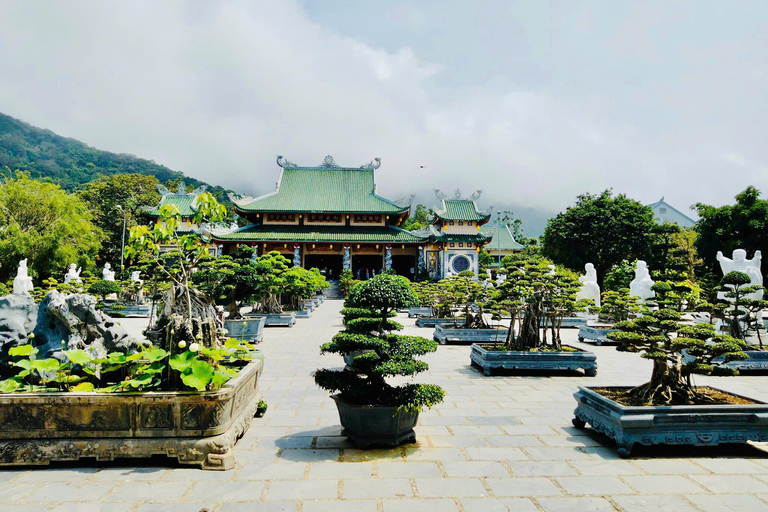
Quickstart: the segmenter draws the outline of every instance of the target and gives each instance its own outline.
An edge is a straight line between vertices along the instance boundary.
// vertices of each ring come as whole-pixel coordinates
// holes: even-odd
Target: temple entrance
[[[416,256],[410,255],[392,255],[392,269],[399,275],[406,277],[412,281],[415,279],[416,267]]]
[[[353,277],[356,279],[363,280],[372,276],[374,271],[377,275],[381,273],[383,269],[383,256],[379,255],[352,255],[352,267]]]
[[[307,254],[304,259],[304,268],[310,269],[315,268],[319,269],[321,273],[328,279],[338,279],[343,268],[343,255],[321,254]]]

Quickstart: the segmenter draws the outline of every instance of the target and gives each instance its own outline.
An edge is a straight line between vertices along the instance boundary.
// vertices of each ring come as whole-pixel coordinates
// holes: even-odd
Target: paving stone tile
[[[164,477],[169,476],[182,469],[178,468],[172,472],[165,468],[153,467],[147,467],[125,468],[121,467],[119,468],[104,468],[93,474],[89,480],[91,482],[98,481],[113,482],[138,480],[155,481],[162,479]],[[221,473],[219,472],[213,472],[205,471],[205,473]],[[194,469],[198,473],[203,472],[198,469]]]
[[[695,463],[716,474],[745,474],[749,475],[760,474],[765,474],[767,470],[763,466],[747,459],[736,459],[719,458],[715,459],[696,459]]]
[[[677,459],[632,459],[631,464],[639,467],[648,473],[657,475],[664,474],[676,474],[680,475],[697,474],[707,474],[709,471],[691,462]]]
[[[429,439],[431,443],[434,447],[485,447],[490,446],[483,437],[470,435],[449,435],[447,436],[430,436]]]
[[[348,499],[379,498],[413,497],[410,481],[407,479],[356,479],[354,480],[345,480],[343,484],[343,498]]]
[[[763,493],[768,493],[768,484],[752,477],[743,475],[736,476],[734,475],[690,475],[689,478],[699,483],[709,490],[715,493],[748,493],[752,494]]]
[[[224,503],[218,510],[218,512],[295,512],[299,504],[294,501],[281,501],[279,502],[252,502],[230,503]],[[147,508],[146,512],[157,512]],[[194,508],[191,512],[196,512],[200,509]],[[177,512],[171,511],[168,512]]]
[[[702,493],[706,492],[701,486],[697,485],[688,479],[682,476],[671,475],[655,476],[640,476],[629,475],[621,477],[623,481],[642,494],[671,494],[694,493]]]
[[[127,482],[119,484],[109,495],[109,499],[113,501],[131,501],[135,502],[154,501],[178,501],[186,492],[190,488],[191,484],[186,482],[150,482],[136,481],[134,482]],[[223,485],[223,482],[219,482],[215,486]],[[90,489],[86,492],[90,495]]]
[[[22,484],[18,483],[0,483],[0,502],[13,502],[21,500],[26,495],[36,489],[37,484],[27,483]],[[45,501],[43,500],[27,500],[30,501]]]
[[[419,449],[406,452],[406,459],[416,461],[433,461],[456,460],[468,460],[460,448],[441,448],[419,447]]]
[[[517,420],[510,416],[496,416],[492,417],[484,416],[468,416],[467,419],[472,425],[518,425],[519,423]]]
[[[533,478],[506,478],[502,479],[490,478],[485,480],[495,496],[556,496],[562,494],[560,490],[555,486],[553,482],[546,478],[531,477]]]
[[[73,483],[85,481],[98,471],[98,468],[76,468],[72,469],[68,468],[64,469],[58,468],[45,468],[44,470],[27,472],[18,476],[16,482],[28,483],[51,482],[71,482]]]
[[[629,462],[625,460],[607,460],[597,459],[595,460],[578,460],[570,461],[570,465],[576,469],[581,474],[585,476],[589,476],[608,475],[606,476],[622,475],[643,474],[643,471],[634,466]]]
[[[447,461],[443,463],[443,467],[448,477],[506,477],[510,474],[501,463],[494,461]]]
[[[15,504],[0,504],[0,512],[47,512],[50,508],[51,504]]]
[[[302,512],[377,512],[377,500],[334,500],[332,501],[306,501],[303,505]]]
[[[458,508],[455,502],[449,499],[382,499],[382,512],[458,512]]]
[[[560,447],[572,446],[576,447],[587,446],[601,446],[604,444],[599,441],[587,436],[581,436],[543,435],[539,437],[547,446]]]
[[[304,463],[296,463],[292,464],[284,463],[273,463],[264,465],[254,464],[245,465],[237,476],[237,481],[250,480],[298,480],[303,479],[308,464]]]
[[[320,449],[316,450],[300,449],[287,449],[280,452],[277,459],[277,462],[310,462],[333,461],[338,461],[340,452],[339,450],[333,449]]]
[[[345,437],[335,436],[322,436],[316,438],[315,446],[320,449],[325,448],[350,448],[355,445]]]
[[[340,463],[330,462],[328,463],[315,463],[310,465],[309,475],[309,479],[342,479],[373,478],[373,462],[350,462]]]
[[[768,511],[768,504],[755,497],[747,495],[732,495],[687,495],[686,498],[693,503],[704,512],[764,512]]]
[[[524,425],[502,425],[501,428],[507,435],[514,436],[532,436],[549,434],[553,431],[548,427]]]
[[[526,498],[463,498],[460,500],[465,512],[535,512],[539,510],[530,499]]]
[[[288,500],[321,499],[333,499],[337,498],[338,482],[335,480],[311,480],[309,481],[275,481],[270,483],[266,496],[266,501]]]
[[[485,436],[486,435],[499,435],[504,432],[496,425],[481,425],[479,426],[454,426],[450,428],[454,435],[458,436],[463,435]]]
[[[442,477],[441,473],[437,463],[431,462],[396,462],[392,463],[386,462],[377,463],[378,478],[403,478],[426,477]]]
[[[614,512],[615,510],[612,504],[603,498],[589,497],[583,497],[581,498],[538,498],[537,500],[540,506],[547,512],[571,512],[575,511],[582,512],[603,512],[607,511]]]
[[[466,448],[467,453],[472,460],[492,460],[496,461],[519,460],[530,460],[519,448],[501,447],[502,448],[496,447],[494,448]]]
[[[71,503],[67,504],[61,504],[50,509],[50,512],[129,512],[134,508],[135,504],[129,503]]]
[[[27,494],[23,501],[56,503],[61,502],[74,502],[78,501],[87,502],[99,501],[116,485],[113,483],[102,482],[92,483],[73,483],[53,482],[51,483],[46,483],[36,486],[33,494]],[[17,487],[30,484],[20,484],[15,487]]]
[[[582,449],[575,447],[526,447],[525,450],[533,460],[569,460],[594,459],[595,457],[584,449]]]
[[[175,502],[168,502],[164,503],[156,502],[154,503],[147,503],[139,505],[135,510],[135,512],[179,512],[182,506],[192,512],[197,512],[203,509],[211,510],[213,506],[208,503],[202,502],[185,502],[181,505]]]
[[[578,474],[576,470],[563,461],[507,461],[506,463],[517,477],[544,476],[569,476]]]
[[[596,495],[619,494],[636,494],[633,490],[616,477],[602,476],[596,477],[583,476],[579,477],[559,477],[555,478],[559,485],[563,487],[567,493],[575,495]]]
[[[480,480],[475,478],[416,478],[415,480],[417,491],[420,497],[427,497],[431,498],[444,497],[479,497],[488,495],[487,491]]]
[[[493,447],[518,447],[539,446],[543,446],[543,443],[536,437],[528,435],[527,436],[511,435],[502,435],[498,436],[484,436],[486,442]]]
[[[657,510],[663,512],[669,511],[680,512],[699,512],[697,508],[680,496],[670,495],[620,495],[616,496],[611,496],[611,499],[624,509],[625,512],[645,512]]]
[[[237,482],[218,482],[214,485],[208,485],[205,483],[198,483],[185,498],[194,501],[204,501],[208,500],[217,501],[258,501],[266,484],[260,481],[239,481]]]

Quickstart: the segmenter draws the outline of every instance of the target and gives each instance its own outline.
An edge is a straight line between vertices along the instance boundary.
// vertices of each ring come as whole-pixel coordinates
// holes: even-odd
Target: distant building
[[[656,220],[659,224],[663,224],[666,222],[670,222],[678,225],[683,228],[691,228],[697,222],[669,204],[662,198],[658,201],[648,205],[653,211]]]
[[[494,267],[498,267],[501,261],[505,257],[521,251],[526,247],[516,241],[510,230],[508,225],[504,224],[499,226],[498,224],[485,226],[480,230],[483,235],[492,237],[490,242],[484,248],[494,260]]]
[[[476,202],[480,195],[479,191],[468,198],[463,197],[458,189],[453,198],[446,197],[442,192],[436,191],[441,203],[440,207],[435,209],[429,227],[430,243],[426,250],[427,269],[431,277],[436,278],[449,277],[463,271],[469,270],[477,274],[479,270],[479,250],[491,240],[491,236],[482,233],[480,228],[490,220],[490,213],[479,211]]]
[[[180,217],[180,221],[177,232],[195,232],[199,230],[199,226],[194,223],[194,218],[197,208],[197,197],[205,191],[206,186],[203,186],[191,192],[186,192],[186,187],[183,182],[178,185],[177,191],[171,191],[159,184],[157,188],[161,195],[161,200],[157,207],[153,207],[145,209],[145,213],[157,223],[161,222],[161,217],[160,210],[163,206],[170,205],[174,205],[178,209]]]

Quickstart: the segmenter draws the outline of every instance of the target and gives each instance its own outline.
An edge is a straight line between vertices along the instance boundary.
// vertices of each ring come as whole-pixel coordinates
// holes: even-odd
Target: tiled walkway
[[[335,404],[312,382],[311,373],[319,366],[342,366],[340,357],[320,356],[318,347],[340,329],[340,301],[326,301],[309,320],[300,320],[296,327],[268,329],[261,347],[268,358],[261,386],[270,408],[265,418],[256,420],[236,449],[237,469],[227,472],[207,472],[195,469],[168,468],[164,460],[148,463],[124,461],[122,465],[58,466],[53,469],[0,472],[0,511],[112,512],[135,511],[288,511],[292,512],[533,511],[673,510],[678,511],[768,511],[768,454],[753,446],[706,449],[639,449],[632,460],[618,460],[612,445],[601,437],[572,428],[573,392],[578,384],[638,384],[648,378],[650,363],[633,354],[617,353],[613,347],[593,347],[598,356],[598,377],[588,378],[577,374],[548,377],[511,375],[487,377],[469,366],[469,346],[442,346],[426,359],[432,367],[420,380],[441,384],[447,392],[446,403],[421,415],[417,444],[386,450],[356,450],[340,434]],[[768,401],[768,377],[742,377],[697,380]],[[401,318],[409,333],[431,336],[431,330],[414,328],[412,320]],[[567,340],[575,340],[576,331],[567,331]]]

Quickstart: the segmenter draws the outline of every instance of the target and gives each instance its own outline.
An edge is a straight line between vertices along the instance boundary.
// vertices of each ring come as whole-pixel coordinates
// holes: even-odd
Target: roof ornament
[[[281,155],[277,155],[277,159],[276,159],[278,166],[282,167],[283,168],[294,168],[298,166],[295,163],[291,162]]]
[[[184,182],[180,181],[177,186],[176,194],[181,195],[186,195],[186,186]]]
[[[381,158],[377,157],[367,164],[362,165],[361,164],[360,169],[366,169],[375,170],[379,168],[381,164]]]
[[[232,192],[227,192],[227,196],[232,203],[238,206],[242,207],[246,206],[251,203],[255,199],[251,196],[241,196],[237,195]]]
[[[475,191],[470,197],[471,200],[476,201],[479,199],[483,192],[483,191],[479,189]]]
[[[323,163],[319,166],[321,167],[328,168],[339,168],[339,167],[335,162],[334,158],[330,155],[328,155],[323,159]]]
[[[454,195],[455,199],[460,199],[462,198],[462,194],[460,188],[456,188]]]
[[[433,189],[434,192],[438,199],[442,201],[443,200],[447,198],[447,197],[441,190],[437,189]]]
[[[171,191],[167,189],[164,185],[158,183],[156,186],[157,191],[163,196],[171,195],[172,193]]]
[[[392,201],[398,206],[402,206],[400,207],[407,205],[410,207],[413,203],[414,200],[416,196],[415,194],[411,194],[408,198],[403,197],[395,201]]]

